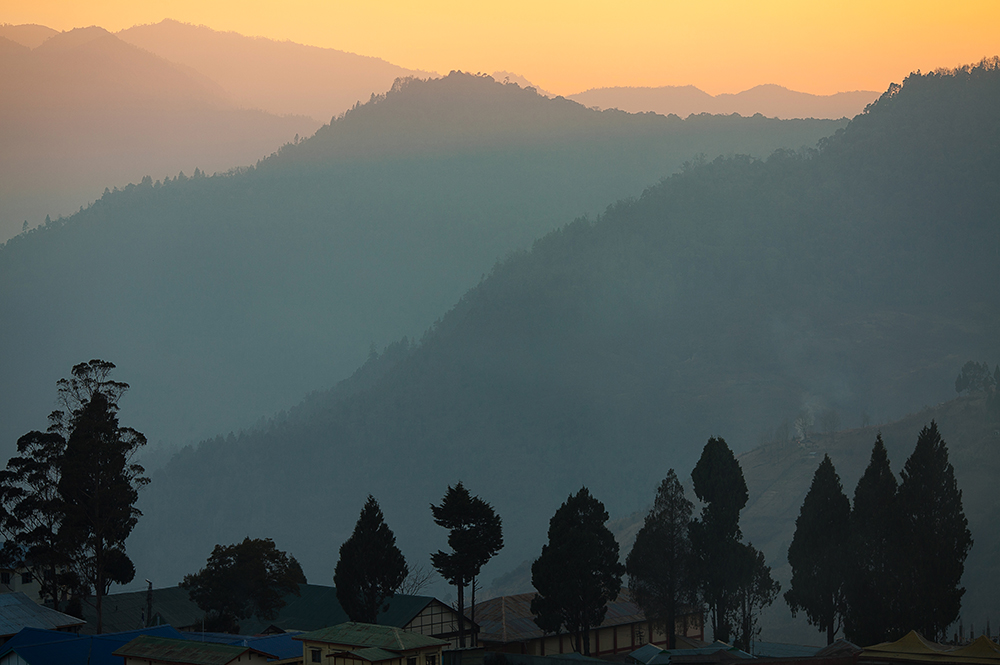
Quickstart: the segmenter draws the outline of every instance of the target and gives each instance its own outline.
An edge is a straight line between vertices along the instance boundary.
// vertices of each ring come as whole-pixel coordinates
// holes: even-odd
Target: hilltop
[[[507,545],[492,570],[508,569],[537,553],[549,517],[568,494],[584,483],[615,513],[626,514],[644,506],[669,466],[686,474],[709,436],[722,435],[741,453],[805,414],[830,431],[866,421],[885,422],[947,397],[959,368],[967,358],[998,358],[1000,241],[994,218],[1000,195],[993,185],[1000,176],[998,117],[990,111],[1000,102],[1000,66],[988,61],[970,69],[910,76],[813,152],[777,151],[766,159],[735,157],[694,164],[593,219],[578,219],[536,241],[530,251],[512,254],[466,294],[415,345],[406,339],[373,353],[352,379],[253,429],[187,449],[158,474],[142,500],[145,514],[131,546],[138,560],[166,579],[176,578],[216,542],[264,532],[295,553],[312,578],[324,578],[367,493],[377,496],[406,554],[418,561],[443,541],[430,522],[427,506],[457,479],[494,504],[505,520]],[[293,518],[304,504],[323,515],[322,529]],[[188,538],[165,546],[155,535],[182,529]]]

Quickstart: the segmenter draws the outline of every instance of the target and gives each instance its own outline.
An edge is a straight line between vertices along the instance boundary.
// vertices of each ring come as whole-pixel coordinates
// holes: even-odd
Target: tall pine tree
[[[723,438],[710,438],[705,446],[701,456],[692,473],[695,494],[704,504],[700,519],[692,521],[690,532],[696,572],[702,596],[709,607],[714,639],[726,642],[730,640],[733,612],[739,590],[745,580],[740,570],[745,557],[744,547],[740,541],[742,536],[739,526],[739,514],[748,501],[748,491],[740,465]]]
[[[901,532],[897,496],[897,481],[891,469],[886,449],[879,432],[873,447],[869,464],[856,487],[851,515],[850,558],[851,567],[847,587],[847,608],[844,627],[845,637],[857,645],[870,645],[897,639],[907,631],[899,620],[899,568],[903,552],[900,541]]]
[[[907,562],[900,567],[900,595],[903,625],[931,639],[943,637],[946,628],[958,618],[965,589],[960,586],[965,560],[973,542],[962,504],[962,493],[957,484],[953,467],[949,461],[947,447],[938,430],[937,424],[933,421],[921,430],[913,453],[906,461],[899,490],[899,502]]]
[[[672,468],[658,488],[654,504],[636,537],[633,547],[626,560],[626,569],[629,576],[629,587],[633,598],[642,609],[647,618],[664,625],[668,649],[676,648],[676,619],[680,603],[693,603],[695,592],[695,581],[692,569],[692,558],[689,530],[693,505],[684,495],[684,490]]]
[[[369,495],[350,538],[342,544],[334,574],[334,582],[338,599],[351,621],[374,624],[378,615],[385,608],[388,600],[401,586],[408,573],[408,569],[404,556],[396,545],[395,536],[385,522],[383,513],[374,497]]]
[[[809,622],[827,633],[828,644],[832,644],[842,623],[845,612],[845,583],[848,572],[847,558],[850,523],[850,505],[829,456],[825,456],[815,474],[796,521],[796,527],[788,553],[788,560],[792,570],[791,588],[783,595],[794,616],[800,610],[804,610]]]

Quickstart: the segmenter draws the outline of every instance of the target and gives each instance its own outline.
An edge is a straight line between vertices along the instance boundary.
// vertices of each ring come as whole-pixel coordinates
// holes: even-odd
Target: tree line
[[[944,638],[947,630],[958,618],[965,589],[960,586],[965,560],[973,542],[945,442],[934,421],[920,431],[914,451],[895,480],[880,433],[876,438],[869,463],[855,490],[853,507],[845,495],[833,464],[826,455],[817,470],[800,511],[787,559],[792,567],[791,587],[784,596],[793,614],[804,610],[809,623],[826,632],[829,644],[842,627],[846,638],[862,646],[900,638],[912,629],[933,640]]]

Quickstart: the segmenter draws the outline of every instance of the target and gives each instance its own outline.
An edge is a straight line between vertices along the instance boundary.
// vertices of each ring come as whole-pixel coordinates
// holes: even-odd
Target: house
[[[85,622],[77,618],[38,604],[21,592],[0,593],[0,644],[4,643],[25,628],[48,629],[76,633]]]
[[[274,620],[261,620],[254,617],[240,621],[240,632],[246,634],[272,634],[296,631],[311,631],[348,622],[349,618],[337,599],[335,587],[301,583],[298,596],[291,594],[284,596],[285,605]],[[437,599],[426,596],[413,596],[396,594],[377,618],[377,624],[391,626],[446,640],[450,643],[457,642],[458,629],[457,612]],[[182,631],[201,631],[204,613],[190,598],[187,590],[176,586],[152,590],[152,605],[148,625],[171,625]],[[103,601],[103,627],[109,631],[135,630],[147,625],[148,590],[107,595]],[[96,611],[90,604],[84,603],[84,618],[88,620],[83,632],[92,633],[96,631]],[[473,645],[478,628],[466,617],[465,630]]]
[[[19,592],[23,593],[33,600],[39,598],[39,592],[41,588],[40,582],[34,577],[30,571],[22,568],[17,569],[11,568],[0,568],[0,594]]]
[[[321,663],[325,665],[367,665],[377,663],[381,665],[442,665],[443,648],[449,644],[444,640],[390,626],[350,622],[294,636],[303,643],[303,660],[306,665]]]
[[[474,615],[480,627],[479,642],[488,649],[505,652],[540,656],[569,653],[575,650],[575,636],[569,633],[547,634],[535,624],[530,605],[535,593],[526,593],[487,600],[476,605]],[[601,625],[589,631],[590,656],[601,657],[630,653],[645,644],[667,646],[667,637],[662,627],[647,619],[639,606],[631,600],[627,589],[623,589],[617,598],[608,604],[605,618]],[[676,635],[700,641],[704,639],[704,618],[700,609],[682,608],[683,614],[677,618]]]
[[[115,650],[112,655],[123,657],[124,665],[226,665],[238,663],[245,663],[249,665],[263,665],[277,656],[243,645],[234,645],[146,635],[141,635]]]

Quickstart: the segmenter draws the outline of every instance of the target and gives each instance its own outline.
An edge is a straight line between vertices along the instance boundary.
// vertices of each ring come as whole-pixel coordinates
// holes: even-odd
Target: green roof
[[[369,647],[365,648],[359,649],[350,652],[351,656],[371,662],[378,662],[387,660],[396,659],[401,657],[399,653],[390,651],[376,647]]]
[[[113,655],[196,665],[226,665],[250,650],[272,658],[276,656],[247,647],[208,642],[200,642],[182,639],[174,639],[142,635],[114,651]]]
[[[427,647],[445,645],[446,641],[390,626],[349,622],[294,636],[294,639],[359,647],[375,647],[397,652]]]

